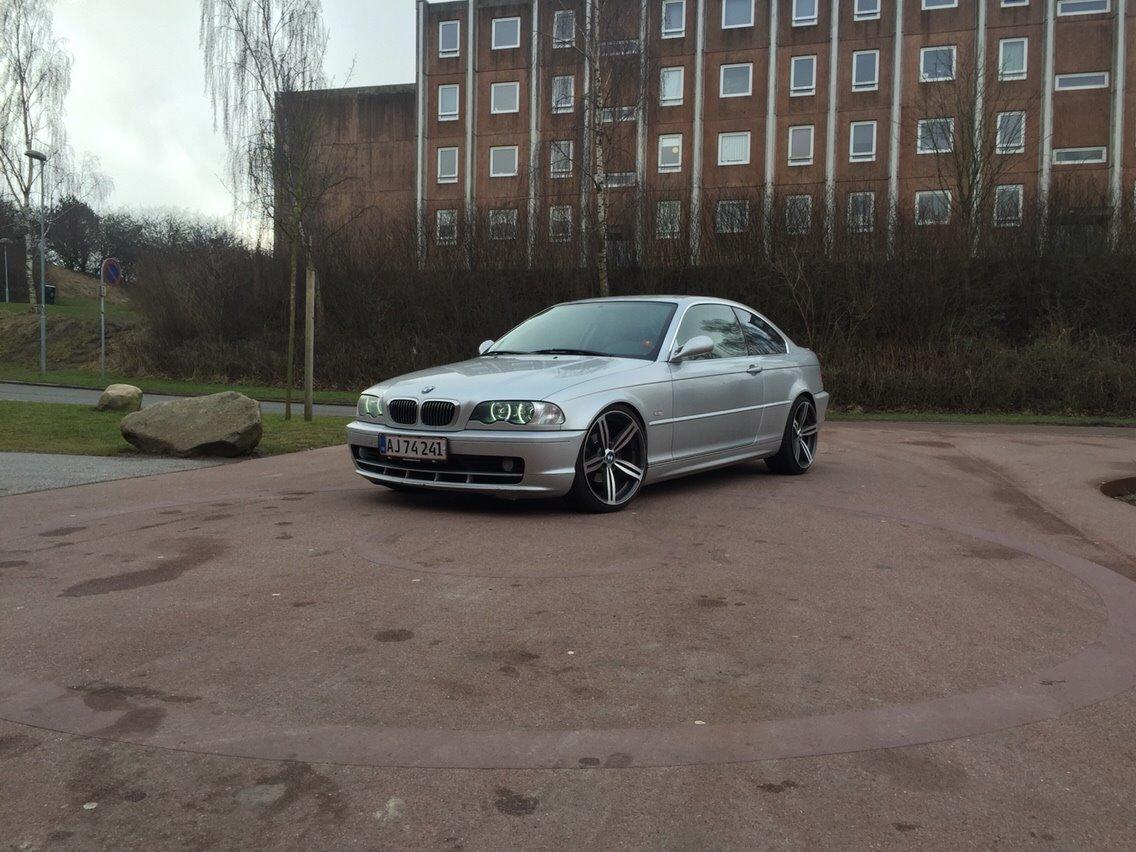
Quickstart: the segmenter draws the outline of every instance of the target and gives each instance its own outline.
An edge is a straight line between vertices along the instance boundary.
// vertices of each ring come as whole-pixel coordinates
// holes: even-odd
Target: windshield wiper
[[[491,350],[483,353],[481,357],[486,357],[492,355],[520,355],[529,354],[531,353],[509,350]]]
[[[570,355],[603,356],[607,356],[607,353],[584,349],[562,348],[551,348],[549,349],[535,350],[528,354]]]

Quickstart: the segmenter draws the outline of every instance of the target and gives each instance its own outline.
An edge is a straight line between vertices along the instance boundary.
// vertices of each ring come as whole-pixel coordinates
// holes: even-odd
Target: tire
[[[803,395],[795,400],[791,408],[779,450],[775,455],[765,459],[767,467],[775,473],[785,475],[800,475],[806,473],[814,463],[817,447],[819,429],[815,404],[810,397]]]
[[[604,410],[592,421],[581,444],[576,463],[576,473],[569,496],[579,510],[595,513],[617,512],[626,507],[638,494],[647,470],[647,452],[646,435],[643,425],[632,409],[623,405],[615,405]]]

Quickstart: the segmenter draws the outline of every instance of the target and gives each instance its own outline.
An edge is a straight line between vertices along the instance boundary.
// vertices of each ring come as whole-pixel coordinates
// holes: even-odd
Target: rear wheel
[[[587,431],[577,459],[575,479],[570,494],[578,507],[589,512],[612,512],[621,510],[636,496],[642,484],[647,468],[646,438],[642,425],[632,411],[625,406],[612,406],[597,416]]]
[[[805,473],[812,465],[815,458],[818,440],[819,427],[816,408],[812,400],[806,396],[801,396],[793,403],[785,429],[782,442],[777,454],[765,460],[769,469],[776,473],[787,475],[799,475]]]

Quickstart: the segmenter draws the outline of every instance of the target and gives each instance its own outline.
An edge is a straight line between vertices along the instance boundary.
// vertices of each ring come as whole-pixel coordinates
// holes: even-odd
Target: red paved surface
[[[784,480],[750,466],[654,487],[628,513],[581,517],[559,506],[392,494],[353,477],[342,449],[0,500],[0,777],[0,840],[18,845],[173,846],[698,846],[1042,843],[1132,845],[1136,718],[1136,513],[1099,493],[1098,483],[1136,472],[1133,434],[1124,430],[838,425],[827,430],[820,464],[806,477]]]

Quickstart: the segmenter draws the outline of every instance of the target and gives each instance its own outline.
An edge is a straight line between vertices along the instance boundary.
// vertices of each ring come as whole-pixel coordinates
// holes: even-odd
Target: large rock
[[[140,388],[127,384],[110,384],[102,393],[95,408],[100,411],[138,411],[141,407],[143,393]]]
[[[120,429],[124,438],[143,452],[178,456],[209,455],[231,457],[249,453],[261,439],[262,427],[259,403],[237,392],[229,391],[201,397],[186,398],[153,405],[123,418]]]

